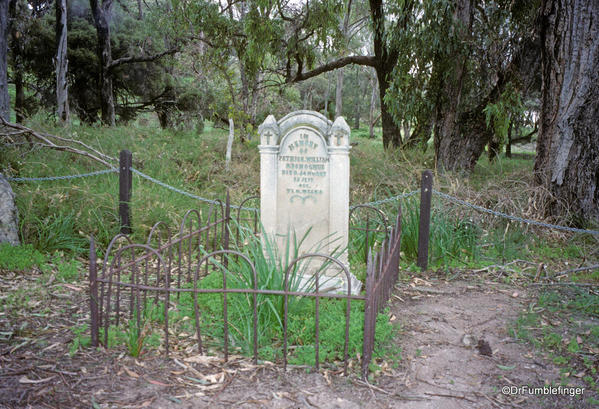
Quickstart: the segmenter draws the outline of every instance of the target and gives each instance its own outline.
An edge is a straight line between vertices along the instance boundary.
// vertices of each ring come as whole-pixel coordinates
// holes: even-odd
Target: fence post
[[[90,239],[89,269],[90,300],[90,315],[91,321],[90,325],[91,333],[91,345],[96,348],[99,344],[98,340],[99,334],[98,309],[98,291],[97,272],[96,259],[97,255],[95,249],[95,242],[93,236]]]
[[[428,263],[429,240],[431,208],[432,190],[432,186],[433,176],[431,170],[425,170],[422,174],[421,184],[420,207],[419,232],[418,241],[418,251],[417,264],[421,269],[423,271],[427,269]]]
[[[119,216],[121,228],[120,231],[123,234],[130,234],[132,231],[131,224],[130,209],[129,204],[131,199],[132,185],[132,174],[131,170],[132,162],[132,153],[127,150],[123,150],[120,152],[119,179]]]

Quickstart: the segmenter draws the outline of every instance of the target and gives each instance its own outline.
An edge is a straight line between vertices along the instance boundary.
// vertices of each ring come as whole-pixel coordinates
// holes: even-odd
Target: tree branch
[[[60,137],[59,136],[38,132],[22,125],[8,122],[1,117],[0,116],[1,125],[6,128],[15,130],[18,132],[7,132],[0,129],[0,136],[8,137],[8,135],[15,136],[13,135],[19,134],[30,135],[40,141],[42,146],[51,148],[57,150],[78,154],[90,158],[111,168],[115,166],[111,161],[116,162],[116,159],[104,154],[84,143],[73,139]],[[57,144],[50,139],[55,139],[58,141],[76,144],[81,146],[92,152],[90,152],[67,145]]]
[[[510,142],[513,144],[524,142],[530,142],[532,138],[533,135],[538,132],[538,122],[535,122],[535,125],[533,130],[528,133],[524,135],[522,135],[516,138],[512,138]]]
[[[299,72],[292,78],[286,82],[299,82],[319,75],[326,72],[332,71],[350,64],[354,64],[367,66],[376,67],[376,58],[373,56],[347,56],[328,63],[305,73]]]
[[[175,47],[166,51],[156,54],[148,56],[133,56],[123,57],[115,60],[110,64],[109,69],[112,69],[116,67],[124,64],[142,62],[149,62],[154,61],[161,58],[165,56],[174,54],[179,51],[179,47]]]

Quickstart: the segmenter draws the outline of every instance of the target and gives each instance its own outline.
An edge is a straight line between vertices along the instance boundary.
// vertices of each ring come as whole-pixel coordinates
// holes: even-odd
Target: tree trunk
[[[493,135],[493,131],[492,127],[487,127],[483,110],[486,105],[481,104],[472,110],[461,114],[457,121],[459,126],[455,127],[455,131],[450,138],[446,138],[442,148],[436,151],[436,168],[447,171],[471,171],[475,166],[485,147]]]
[[[229,118],[229,133],[226,150],[225,166],[226,170],[230,169],[231,156],[233,140],[234,140],[234,122],[232,118]]]
[[[443,72],[439,66],[446,60],[442,57],[436,58],[432,76],[438,91],[433,123],[435,154],[437,168],[443,170],[453,170],[461,168],[468,168],[470,160],[461,164],[454,161],[462,155],[455,151],[456,146],[460,146],[466,140],[470,140],[459,133],[458,118],[464,78],[466,74],[467,50],[463,50],[462,55],[455,56],[453,66],[450,73]],[[458,32],[454,35],[464,43],[469,38],[473,17],[472,0],[460,0],[454,10],[453,19],[454,29]]]
[[[411,127],[410,122],[409,120],[405,120],[402,122],[403,134],[403,140],[406,141],[410,140],[411,134]]]
[[[24,87],[22,67],[20,66],[16,68],[14,73],[15,93],[15,111],[16,123],[23,123],[25,118],[24,97]]]
[[[1,0],[0,3],[0,114],[6,121],[10,121],[10,101],[8,89],[8,64],[7,60],[9,25],[9,12],[8,14],[9,2],[6,0]]]
[[[505,151],[507,159],[508,158],[512,158],[512,154],[511,150],[512,146],[512,140],[513,124],[513,120],[510,120],[510,123],[508,128],[507,137],[507,141]]]
[[[364,92],[363,87],[363,81],[360,81],[361,76],[360,75],[360,67],[356,65],[356,84],[358,91],[355,99],[354,100],[354,129],[359,129],[360,125],[361,105],[362,100],[362,96]]]
[[[327,86],[324,99],[324,113],[325,117],[329,118],[328,111],[328,106],[330,95],[330,79],[328,73],[327,73],[326,79],[327,77]]]
[[[372,89],[370,101],[369,120],[369,136],[371,139],[374,138],[375,110],[376,108],[376,86],[377,84],[376,75],[372,75],[371,80],[371,89]]]
[[[491,138],[491,139],[488,143],[488,157],[490,162],[494,162],[498,155],[500,154],[501,146],[499,142],[496,138]]]
[[[357,100],[354,104],[354,123],[353,125],[354,129],[359,129],[360,125],[361,107],[361,101]]]
[[[534,170],[537,182],[553,194],[553,200],[547,202],[545,207],[548,214],[574,216],[597,223],[599,219],[599,130],[597,126],[599,115],[599,5],[596,0],[544,0],[542,5],[541,28],[542,52],[542,92],[537,153]]]
[[[112,57],[110,39],[110,32],[109,21],[111,17],[112,0],[103,0],[101,7],[98,3],[98,0],[90,0],[90,4],[97,34],[98,44],[98,54],[101,65],[101,109],[102,123],[109,126],[115,126],[115,114],[111,67],[112,61]]]
[[[394,68],[387,65],[376,69],[379,88],[379,95],[381,114],[381,120],[383,135],[383,144],[385,149],[387,149],[391,146],[400,147],[402,142],[401,137],[401,133],[386,105],[384,98],[389,87],[389,79],[390,71]]]
[[[343,115],[342,111],[343,97],[343,85],[344,75],[343,68],[338,68],[336,74],[336,87],[335,110],[335,118]]]
[[[67,123],[69,119],[68,90],[67,75],[68,68],[67,49],[67,13],[66,0],[56,0],[56,28],[57,50],[55,63],[56,77],[57,116],[62,123]]]
[[[343,94],[344,68],[342,67],[338,69],[337,68],[336,85],[335,116],[335,118],[343,116]],[[348,42],[348,35],[349,21],[351,13],[352,4],[352,0],[348,0],[346,11],[344,18],[340,26],[341,32],[344,38],[344,46],[342,50],[345,54],[345,47]]]
[[[238,122],[239,130],[239,134],[240,140],[243,144],[246,140],[246,126],[248,122],[249,116],[250,107],[251,99],[250,84],[247,73],[247,69],[240,59],[239,61],[239,65],[241,85],[241,99],[242,109],[243,113],[248,116],[246,118],[240,117]],[[233,94],[231,97],[235,105],[235,97]]]
[[[174,124],[173,117],[175,107],[174,106],[173,102],[176,98],[175,91],[171,85],[167,84],[163,93],[163,99],[165,100],[160,102],[155,105],[155,111],[158,117],[160,125],[162,129],[168,129],[173,128]]]

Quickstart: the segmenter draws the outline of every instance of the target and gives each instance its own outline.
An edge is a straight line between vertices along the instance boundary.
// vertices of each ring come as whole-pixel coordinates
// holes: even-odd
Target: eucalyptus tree
[[[599,129],[597,125],[599,117],[599,4],[596,0],[543,0],[540,22],[542,45],[542,73],[543,81],[535,173],[537,180],[551,196],[547,208],[549,214],[568,214],[591,221],[596,226],[599,222]]]
[[[501,143],[507,132],[506,118],[517,114],[520,98],[530,87],[538,64],[539,46],[534,23],[539,1],[440,0],[419,2],[407,19],[407,29],[397,33],[395,40],[401,52],[393,77],[392,90],[388,93],[387,100],[397,121],[409,121],[415,124],[410,143],[419,142],[425,147],[432,134],[437,168],[444,170],[471,170],[487,145],[494,146]]]
[[[277,29],[270,18],[274,5],[252,0],[235,1],[231,0],[201,0],[197,1],[173,0],[172,5],[173,12],[171,16],[170,26],[175,35],[187,39],[190,45],[188,51],[194,60],[192,68],[198,78],[205,79],[207,75],[218,75],[214,83],[224,82],[224,92],[220,99],[213,104],[212,113],[218,121],[227,124],[229,117],[233,118],[243,140],[247,130],[255,125],[264,63],[269,57],[269,43]]]
[[[260,83],[265,86],[291,84],[307,80],[351,64],[373,67],[376,71],[381,99],[386,93],[391,80],[390,75],[397,60],[399,51],[392,40],[392,33],[405,28],[406,21],[403,17],[415,5],[413,0],[397,1],[369,0],[367,9],[371,27],[373,31],[372,42],[373,55],[356,54],[339,56],[339,50],[343,42],[343,31],[348,4],[341,0],[308,0],[304,2],[285,0],[247,0],[242,2],[224,1],[195,1],[175,0],[173,4],[175,26],[182,34],[189,29],[194,38],[209,45],[215,53],[232,55],[235,49],[235,58],[244,66],[242,72],[258,75]],[[393,145],[398,146],[400,141],[400,132],[385,104],[381,103],[384,147]],[[230,12],[241,5],[246,3],[247,11],[241,19],[241,13]],[[236,47],[236,42],[243,46]]]
[[[56,14],[56,40],[57,48],[55,61],[56,77],[56,88],[57,110],[58,120],[66,124],[69,120],[68,89],[67,75],[68,69],[67,46],[67,0],[56,0],[55,6]]]
[[[9,22],[9,5],[7,0],[0,1],[0,116],[6,120],[10,120],[10,100],[8,88],[8,44]]]
[[[373,67],[376,73],[381,104],[381,116],[384,147],[399,146],[401,142],[401,133],[384,99],[391,84],[391,74],[398,60],[400,50],[394,38],[398,33],[407,29],[408,20],[405,16],[410,16],[416,2],[412,0],[398,1],[369,0],[368,4],[371,29],[373,33],[372,42],[373,55],[358,54],[334,58],[335,54],[330,52],[342,36],[338,23],[338,17],[342,12],[343,2],[331,0],[309,1],[300,9],[285,10],[280,6],[280,18],[286,23],[287,35],[281,42],[285,50],[284,61],[284,68],[279,71],[289,83],[302,81],[351,64]],[[333,57],[327,62],[315,67],[313,49],[321,47],[324,54]]]
[[[153,62],[167,55],[171,55],[180,50],[177,44],[164,51],[152,54],[147,54],[147,50],[143,49],[144,41],[140,55],[132,55],[133,53],[113,60],[111,40],[111,20],[113,16],[113,0],[90,0],[90,6],[97,35],[97,46],[98,58],[100,62],[101,115],[102,123],[111,126],[115,125],[115,101],[113,87],[114,72],[119,67],[126,64],[146,62]]]

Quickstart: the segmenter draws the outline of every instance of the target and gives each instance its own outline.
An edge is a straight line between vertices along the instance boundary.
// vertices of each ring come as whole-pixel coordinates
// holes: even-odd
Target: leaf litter
[[[72,327],[87,324],[90,313],[85,282],[50,287],[43,283],[44,276],[38,271],[17,274],[3,271],[0,275],[0,294],[5,305],[9,295],[13,304],[0,312],[0,408],[28,407],[156,408],[258,406],[281,408],[291,406],[322,407],[428,408],[443,407],[549,407],[546,402],[530,396],[502,397],[493,390],[503,383],[517,385],[530,384],[538,387],[560,375],[555,368],[522,345],[514,343],[503,335],[507,319],[518,312],[527,300],[526,291],[519,288],[517,298],[512,289],[489,283],[447,283],[430,277],[413,280],[412,285],[402,286],[390,312],[404,329],[394,345],[403,357],[398,365],[378,359],[373,377],[366,382],[357,377],[359,366],[350,361],[353,372],[349,377],[343,377],[333,368],[324,367],[320,372],[304,367],[289,369],[286,374],[281,367],[269,362],[253,363],[251,358],[233,354],[226,363],[221,356],[198,355],[192,338],[176,341],[181,345],[166,359],[157,348],[138,358],[129,357],[122,347],[107,349],[80,348],[70,355],[69,347],[74,338]],[[494,348],[493,357],[481,356],[460,342],[461,330],[485,336]],[[567,406],[570,402],[557,400],[553,407]],[[464,381],[465,374],[470,374],[469,383]],[[584,407],[584,403],[576,401],[577,407]]]

